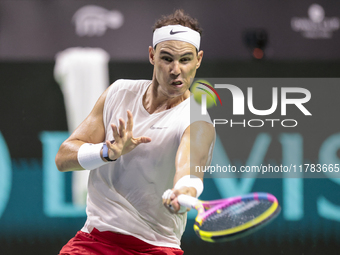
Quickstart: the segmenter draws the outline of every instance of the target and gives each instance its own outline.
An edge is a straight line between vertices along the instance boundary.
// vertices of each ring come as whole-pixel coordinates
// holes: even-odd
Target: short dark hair
[[[175,12],[169,15],[165,15],[158,19],[153,27],[153,31],[158,28],[169,25],[180,25],[188,27],[196,31],[201,35],[202,35],[202,30],[200,26],[199,25],[198,21],[187,14],[181,9],[180,9],[173,11]]]

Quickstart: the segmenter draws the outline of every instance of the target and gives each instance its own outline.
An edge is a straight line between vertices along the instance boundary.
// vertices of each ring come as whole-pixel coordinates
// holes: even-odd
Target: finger
[[[137,146],[138,145],[142,143],[147,143],[151,142],[151,138],[143,136],[143,137],[134,138],[134,142]]]
[[[105,142],[108,148],[111,148],[111,144],[112,145],[110,141],[108,140]]]
[[[177,213],[179,211],[180,207],[179,203],[178,202],[176,197],[175,199],[174,199],[170,202],[169,207],[170,208],[174,211],[173,212]]]
[[[170,202],[171,201],[170,198],[172,194],[173,193],[171,189],[169,189],[165,191],[162,196],[163,202],[163,204],[168,205]]]
[[[172,200],[174,197],[173,191],[171,189],[171,191],[167,199],[166,198],[166,203],[169,207],[171,210],[175,210],[174,209],[171,204]]]
[[[176,213],[176,210],[171,203],[170,203],[167,208],[168,208],[168,210],[172,213]]]
[[[133,116],[130,110],[127,111],[127,116],[128,118],[126,128],[127,132],[132,132],[133,128]]]
[[[173,192],[171,189],[166,190],[164,193],[163,192],[162,198],[165,202],[166,201],[170,199],[171,195]]]
[[[191,195],[189,194],[188,193],[188,188],[186,187],[182,187],[184,188],[178,189],[173,190],[173,194],[175,197],[176,198],[172,200],[173,206],[175,209],[176,207],[176,212],[182,214],[190,210],[190,208],[188,208],[179,204],[177,197],[182,194]]]
[[[169,189],[165,191],[162,196],[163,205],[172,213],[174,213],[174,208],[173,210],[171,203],[170,205],[171,200],[170,198],[172,194],[173,193],[171,189]]]
[[[111,126],[113,133],[114,140],[120,139],[120,138],[117,127],[115,124],[111,124]]]
[[[180,206],[177,201],[177,198],[172,189],[170,195],[170,196],[168,200],[167,201],[168,206],[169,210],[173,213],[177,213],[180,207]]]
[[[125,135],[125,121],[121,118],[119,118],[119,124],[120,122],[119,129],[119,133],[120,137],[124,137]]]
[[[178,198],[177,192],[174,192],[176,191],[175,189],[173,193],[172,196],[172,200],[170,204],[176,214],[177,213],[182,214],[190,210],[190,208],[188,208],[179,204],[178,200],[177,196]]]

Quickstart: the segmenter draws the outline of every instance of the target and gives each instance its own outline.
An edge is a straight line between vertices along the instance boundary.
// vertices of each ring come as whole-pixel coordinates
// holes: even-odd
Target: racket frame
[[[240,234],[274,218],[280,212],[280,208],[277,198],[271,194],[258,192],[260,193],[251,193],[247,195],[234,197],[225,199],[221,199],[209,201],[191,200],[191,207],[196,209],[198,212],[197,216],[195,220],[194,229],[196,233],[202,240],[210,242],[215,242],[219,239],[225,240],[229,237],[235,237],[236,234]],[[250,200],[266,200],[272,202],[272,205],[264,212],[255,218],[243,224],[229,229],[214,231],[208,231],[200,230],[200,226],[202,226],[203,222],[212,214],[221,209],[243,201],[248,201]],[[183,199],[179,198],[180,204]],[[206,210],[207,207],[210,207],[210,209]],[[186,195],[180,195],[181,197]]]

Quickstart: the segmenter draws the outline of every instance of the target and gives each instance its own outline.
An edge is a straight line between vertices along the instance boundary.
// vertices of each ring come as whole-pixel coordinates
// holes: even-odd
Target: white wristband
[[[110,162],[104,162],[101,157],[100,153],[103,146],[103,143],[95,144],[88,143],[84,143],[84,144],[80,146],[77,156],[79,164],[85,169],[90,170],[96,169],[97,168]]]
[[[178,180],[174,187],[174,189],[179,189],[183,187],[192,187],[196,189],[196,198],[198,198],[201,194],[203,192],[203,188],[204,188],[202,180],[196,176],[192,175],[188,175],[184,176]]]

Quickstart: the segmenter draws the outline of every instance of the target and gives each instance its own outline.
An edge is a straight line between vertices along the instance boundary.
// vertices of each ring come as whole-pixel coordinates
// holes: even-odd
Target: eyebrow
[[[162,50],[161,52],[160,50],[160,54],[166,54],[172,57],[174,56],[170,53],[166,51]],[[188,55],[195,55],[191,52],[187,52],[183,54],[179,57],[182,57]]]

